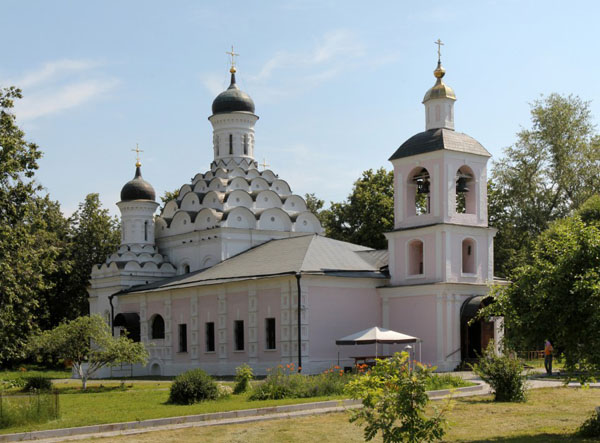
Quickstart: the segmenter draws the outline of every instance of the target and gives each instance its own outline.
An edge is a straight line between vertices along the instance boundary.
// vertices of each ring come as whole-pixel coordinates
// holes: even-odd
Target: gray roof
[[[210,268],[192,273],[167,279],[151,284],[134,287],[124,292],[130,292],[172,289],[178,287],[185,287],[211,284],[299,273],[341,275],[352,277],[370,277],[381,278],[386,277],[380,271],[382,264],[388,264],[384,253],[362,246],[331,239],[317,234],[311,234],[289,238],[273,240],[248,250],[217,264]]]
[[[413,136],[403,143],[389,159],[390,161],[397,159],[440,150],[447,150],[474,154],[489,157],[492,155],[477,141],[466,134],[443,128],[437,128],[419,133]]]

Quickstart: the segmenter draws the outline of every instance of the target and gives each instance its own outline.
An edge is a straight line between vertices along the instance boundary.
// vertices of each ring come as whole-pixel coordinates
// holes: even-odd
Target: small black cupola
[[[134,178],[124,185],[121,191],[121,201],[144,200],[150,200],[155,201],[155,191],[151,184],[144,180],[141,173],[141,165],[138,161],[136,164],[136,172]]]

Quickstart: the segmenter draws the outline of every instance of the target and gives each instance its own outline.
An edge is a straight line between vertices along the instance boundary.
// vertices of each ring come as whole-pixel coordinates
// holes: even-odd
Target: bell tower
[[[452,369],[460,362],[460,308],[464,300],[475,295],[487,294],[487,284],[493,280],[493,240],[496,230],[488,227],[487,212],[487,162],[491,155],[481,144],[469,136],[454,130],[454,105],[456,98],[454,91],[441,80],[447,71],[442,67],[440,49],[442,43],[438,39],[438,62],[434,74],[436,82],[426,93],[423,100],[426,116],[425,130],[411,137],[402,144],[389,159],[394,167],[394,231],[387,233],[389,258],[390,287],[382,290],[384,311],[383,327],[397,328],[417,336],[431,334],[426,331],[418,331],[424,326],[415,324],[415,329],[409,330],[395,322],[402,318],[405,323],[414,321],[397,311],[399,317],[394,318],[392,306],[428,311],[437,328],[436,349],[429,349],[429,361],[436,361],[438,367]],[[394,297],[405,297],[402,302]],[[386,315],[386,298],[388,310]]]

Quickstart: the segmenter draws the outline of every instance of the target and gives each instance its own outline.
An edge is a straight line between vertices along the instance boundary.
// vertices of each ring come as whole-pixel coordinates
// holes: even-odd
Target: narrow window
[[[151,328],[152,332],[151,337],[153,339],[164,339],[165,335],[165,328],[164,319],[158,314],[153,317]]]
[[[234,321],[234,329],[235,351],[243,351],[244,349],[244,324],[243,320],[238,320]]]
[[[244,155],[247,155],[248,153],[248,135],[246,134],[244,134],[243,142],[244,146]]]
[[[144,240],[147,241],[148,241],[148,221],[145,221],[144,224]]]
[[[231,134],[229,134],[229,154],[232,155],[233,153],[233,135]]]
[[[187,263],[184,267],[183,272],[184,270],[184,274],[186,274],[190,272],[190,267]]]
[[[179,333],[179,353],[183,353],[187,352],[187,325],[185,324],[180,324],[178,325]]]
[[[420,240],[415,240],[409,244],[408,259],[409,264],[408,269],[408,275],[420,275],[424,273],[423,260],[423,244]]]
[[[215,333],[214,322],[207,322],[205,325],[206,350],[206,352],[214,352],[215,350]]]
[[[475,242],[471,239],[465,239],[462,243],[462,273],[467,274],[475,274],[475,259],[474,248]]]
[[[275,318],[265,318],[266,334],[266,350],[272,350],[276,349],[276,334],[275,327],[276,325]]]

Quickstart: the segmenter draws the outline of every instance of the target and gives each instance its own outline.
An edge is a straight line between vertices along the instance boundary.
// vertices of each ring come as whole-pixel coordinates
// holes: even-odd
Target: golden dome
[[[452,88],[445,84],[442,80],[445,74],[445,70],[441,64],[441,61],[438,61],[438,65],[434,71],[434,75],[437,80],[434,86],[427,91],[424,97],[423,103],[433,99],[447,99],[456,100],[455,94]]]

